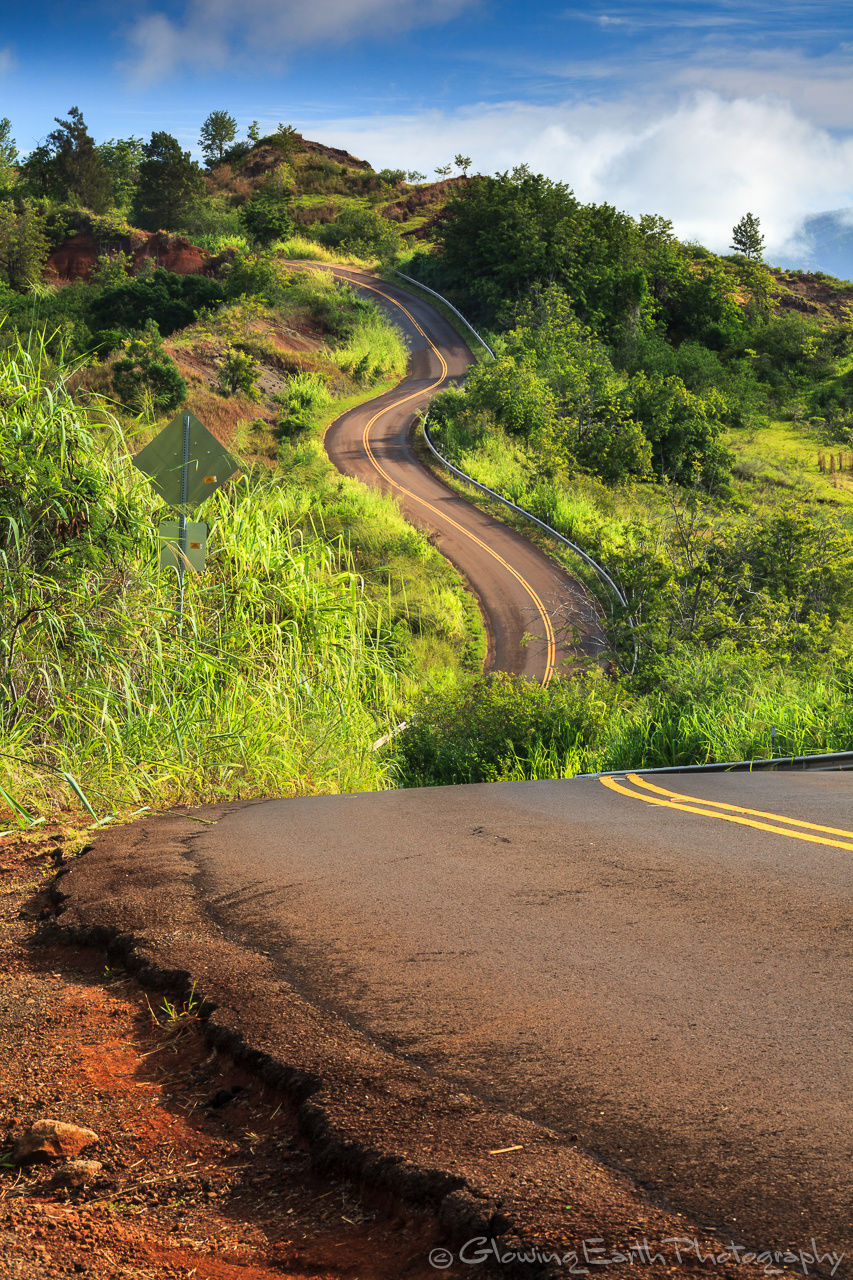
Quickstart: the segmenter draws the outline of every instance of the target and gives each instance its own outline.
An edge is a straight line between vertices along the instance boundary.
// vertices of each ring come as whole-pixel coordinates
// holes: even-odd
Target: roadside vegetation
[[[424,173],[384,170],[304,138],[288,125],[241,139],[228,111],[213,111],[201,127],[202,166],[167,132],[96,143],[75,107],[30,155],[18,157],[9,120],[0,120],[0,378],[5,413],[0,441],[0,808],[23,826],[65,799],[96,812],[226,796],[569,775],[580,771],[841,749],[853,740],[853,285],[765,267],[759,219],[747,214],[733,230],[731,256],[677,242],[668,221],[580,203],[569,188],[528,171],[469,177],[470,158],[459,155],[427,183]],[[484,648],[480,619],[456,575],[390,501],[335,473],[322,451],[322,430],[345,408],[392,386],[405,369],[407,349],[377,308],[321,272],[330,261],[405,270],[449,296],[487,334],[497,354],[433,403],[429,425],[441,448],[464,470],[561,530],[609,567],[629,603],[618,610],[602,595],[613,652],[607,670],[574,671],[545,689],[479,673]],[[239,457],[244,471],[199,512],[212,526],[208,573],[190,582],[183,636],[177,635],[172,574],[157,569],[155,526],[166,513],[128,460],[184,405]],[[372,745],[403,719],[412,723],[383,753]]]
[[[853,287],[821,277],[815,303],[803,297],[801,275],[773,273],[762,262],[758,219],[748,216],[732,232],[739,251],[724,259],[676,240],[663,218],[632,219],[608,206],[581,206],[568,188],[522,169],[492,178],[476,178],[452,198],[438,243],[412,260],[411,273],[442,291],[486,329],[497,359],[479,363],[461,388],[444,392],[432,404],[428,420],[435,443],[466,473],[521,505],[583,547],[610,570],[628,603],[621,609],[570,554],[565,562],[599,594],[609,618],[616,670],[575,675],[540,693],[502,679],[475,681],[424,705],[398,746],[400,775],[407,782],[570,776],[577,772],[848,749],[853,743],[853,522],[849,499],[853,477]]]

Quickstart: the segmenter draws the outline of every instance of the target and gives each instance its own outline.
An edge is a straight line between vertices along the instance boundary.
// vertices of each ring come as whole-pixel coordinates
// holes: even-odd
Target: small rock
[[[83,1149],[98,1142],[100,1137],[90,1129],[56,1120],[43,1119],[35,1122],[14,1144],[12,1154],[14,1162],[19,1165],[61,1159],[72,1160],[78,1156]]]
[[[56,1171],[52,1180],[53,1185],[57,1187],[80,1188],[93,1181],[103,1170],[103,1164],[97,1160],[75,1159],[67,1162]]]

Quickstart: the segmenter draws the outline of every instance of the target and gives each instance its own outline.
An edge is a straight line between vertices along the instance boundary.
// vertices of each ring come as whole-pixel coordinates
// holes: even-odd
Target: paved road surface
[[[652,785],[696,799],[670,800],[644,782],[586,780],[453,788],[269,802],[231,816],[192,842],[200,892],[220,927],[261,944],[311,1001],[336,1011],[392,1049],[524,1115],[546,1122],[628,1171],[672,1206],[754,1242],[792,1243],[815,1236],[827,1246],[850,1249],[850,892],[853,849],[849,773],[733,775],[656,779]]]
[[[526,675],[546,683],[579,650],[598,658],[606,645],[596,611],[584,589],[552,560],[524,538],[465,501],[420,464],[411,439],[416,410],[423,409],[437,390],[462,376],[472,359],[471,353],[447,321],[431,305],[400,288],[354,270],[335,269],[335,275],[350,282],[380,304],[406,336],[412,353],[406,378],[395,390],[340,417],[328,431],[325,442],[330,458],[341,471],[394,493],[410,521],[430,531],[438,548],[461,570],[477,596],[486,622],[489,644],[486,668]]]

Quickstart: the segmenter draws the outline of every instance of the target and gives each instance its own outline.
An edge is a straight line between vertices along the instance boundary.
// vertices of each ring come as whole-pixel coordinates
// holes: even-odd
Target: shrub
[[[260,400],[260,394],[254,383],[258,374],[258,363],[249,353],[236,347],[228,347],[218,370],[218,379],[220,387],[225,395],[241,394],[255,401]]]
[[[190,324],[202,309],[222,301],[225,292],[219,282],[198,275],[180,276],[158,268],[146,279],[137,278],[103,292],[92,304],[92,324],[95,329],[119,329],[129,332],[141,331],[149,320],[154,320],[161,335],[165,336]]]
[[[321,243],[331,248],[337,248],[360,257],[390,258],[399,251],[400,235],[396,225],[388,221],[372,208],[347,207],[340,212],[335,219],[318,230],[317,237]]]
[[[187,387],[174,362],[164,350],[162,339],[155,323],[149,320],[141,334],[128,340],[124,347],[125,354],[112,365],[111,380],[116,397],[130,408],[140,409],[149,403],[155,412],[170,412],[186,399]]]

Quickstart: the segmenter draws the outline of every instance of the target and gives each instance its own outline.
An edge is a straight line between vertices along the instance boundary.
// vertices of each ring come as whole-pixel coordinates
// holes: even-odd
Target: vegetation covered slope
[[[73,108],[31,155],[16,159],[8,121],[0,122],[5,163],[0,194],[0,302],[7,318],[0,339],[12,364],[37,351],[46,387],[57,373],[79,411],[97,396],[108,396],[135,449],[184,402],[264,475],[286,476],[288,528],[306,544],[326,547],[335,572],[359,574],[360,599],[377,637],[386,622],[394,639],[395,701],[386,706],[362,689],[359,703],[378,726],[417,707],[413,728],[398,740],[396,777],[416,782],[569,773],[581,768],[697,761],[714,758],[849,745],[853,496],[853,286],[824,277],[774,271],[763,263],[759,218],[744,215],[726,257],[678,241],[662,216],[632,218],[607,205],[585,205],[566,187],[520,167],[511,173],[469,177],[470,159],[460,155],[429,184],[419,172],[381,171],[284,126],[263,139],[254,126],[242,141],[227,111],[212,112],[201,128],[204,169],[166,132],[96,143]],[[466,470],[519,501],[598,555],[617,576],[629,606],[609,615],[614,664],[542,692],[496,678],[469,685],[453,659],[473,633],[462,595],[422,539],[404,526],[392,506],[331,474],[318,443],[323,424],[339,407],[388,383],[404,356],[375,313],[330,284],[305,283],[281,266],[291,256],[369,261],[389,270],[400,266],[446,293],[490,333],[498,357],[436,403],[431,421],[444,447]],[[418,694],[416,670],[451,671],[444,694]],[[12,645],[18,661],[26,627],[22,623]]]

